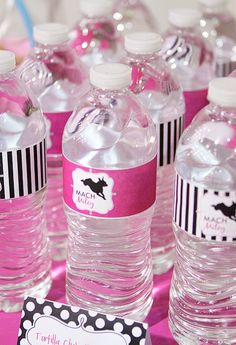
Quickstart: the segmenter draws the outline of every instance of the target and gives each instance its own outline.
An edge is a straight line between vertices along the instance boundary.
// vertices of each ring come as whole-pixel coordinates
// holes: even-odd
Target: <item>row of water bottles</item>
[[[124,64],[97,65],[90,70],[90,87],[87,78],[87,70],[69,45],[67,28],[63,25],[51,24],[35,27],[34,37],[37,44],[33,52],[17,70],[17,74],[24,82],[29,92],[24,92],[14,69],[14,56],[6,52],[1,54],[0,61],[2,110],[0,119],[1,141],[1,252],[0,309],[7,311],[19,310],[24,295],[45,296],[50,287],[50,263],[43,211],[46,184],[48,179],[48,191],[45,210],[54,259],[64,258],[68,222],[69,236],[67,260],[67,299],[70,304],[143,320],[150,309],[152,302],[152,262],[149,230],[152,226],[153,269],[155,273],[166,272],[174,263],[174,239],[171,226],[174,189],[174,158],[178,142],[183,130],[184,116],[184,99],[179,83],[164,60],[172,64],[175,55],[167,45],[175,39],[189,41],[187,49],[180,58],[175,58],[174,67],[181,78],[184,65],[190,70],[192,80],[185,83],[193,85],[193,90],[206,89],[209,81],[213,76],[213,55],[196,29],[199,18],[197,11],[175,10],[170,13],[171,30],[166,33],[163,45],[159,35],[152,33],[131,34],[125,37],[126,55],[119,57]],[[236,82],[227,79],[212,83],[208,99],[213,103],[202,112],[207,114],[207,120],[196,120],[186,133],[187,147],[179,147],[176,166],[178,173],[175,196],[175,220],[177,231],[177,263],[171,298],[171,316],[173,332],[181,344],[198,344],[201,339],[217,341],[216,324],[224,328],[220,334],[230,343],[227,320],[229,305],[225,304],[209,311],[209,305],[216,305],[218,300],[209,299],[209,291],[220,299],[232,297],[233,281],[225,281],[228,272],[223,272],[222,280],[218,280],[219,272],[220,250],[233,250],[233,234],[225,228],[227,245],[219,244],[219,236],[212,232],[210,240],[204,230],[200,242],[191,236],[198,234],[202,225],[198,219],[191,219],[190,211],[196,212],[195,199],[206,194],[230,197],[223,203],[232,202],[234,186],[233,164],[234,160],[233,116]],[[48,132],[46,156],[45,125],[33,97],[37,99],[46,118]],[[62,160],[64,173],[64,198],[67,220],[64,215],[62,199]],[[201,279],[190,291],[191,276],[199,273]],[[182,231],[183,218],[187,232],[193,231],[189,224],[195,222],[195,233],[187,234]],[[214,266],[209,274],[219,285],[207,285],[210,266]],[[216,213],[221,211],[220,201],[209,199],[214,205]],[[182,61],[199,62],[198,71]],[[198,258],[197,253],[204,260],[215,263],[204,267]],[[196,313],[196,304],[202,298],[204,304]],[[224,253],[224,265],[230,266],[229,256]],[[93,55],[90,50],[87,61],[91,62]],[[204,325],[199,321],[202,309]],[[193,323],[195,329],[199,327],[199,334],[194,334]],[[227,316],[219,321],[220,312]],[[202,295],[194,290],[201,287]],[[154,207],[157,187],[157,205]],[[197,177],[190,174],[192,168]],[[65,124],[63,143],[62,135]]]
[[[77,17],[77,5],[83,18],[74,27],[70,35],[74,45],[80,54],[86,55],[83,59],[90,65],[94,60],[101,61],[103,55],[111,59],[117,49],[116,41],[129,32],[134,31],[156,31],[158,28],[157,21],[153,16],[152,12],[147,8],[141,0],[111,0],[107,1],[101,0],[99,3],[90,5],[90,1],[82,0],[74,7],[74,12],[72,17]],[[217,55],[216,70],[216,76],[226,76],[235,68],[236,54],[235,56],[236,36],[236,28],[235,19],[227,8],[228,0],[198,0],[198,8],[201,12],[200,26],[203,37],[213,46],[216,57]],[[20,0],[15,1],[7,0],[0,6],[0,46],[15,50],[20,59],[29,48],[29,43],[22,41],[27,32],[30,41],[32,41],[31,22],[38,22],[32,12],[31,4],[26,2],[28,9],[24,6],[24,2]],[[55,10],[55,1],[51,1],[46,4],[40,4],[39,8],[41,12],[41,21],[57,21],[60,11],[60,20],[66,16],[61,14],[66,4],[61,0],[57,2],[57,7]],[[180,49],[179,56],[184,55],[181,53],[187,49],[183,47],[183,42],[177,41],[175,45],[175,49]],[[70,17],[70,23],[74,20]]]

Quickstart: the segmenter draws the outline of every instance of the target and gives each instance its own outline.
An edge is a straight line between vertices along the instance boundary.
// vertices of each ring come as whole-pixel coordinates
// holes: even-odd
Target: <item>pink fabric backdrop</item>
[[[169,292],[170,282],[172,274],[172,271],[171,271],[161,276],[154,276],[154,287],[153,291],[154,297],[154,301],[152,309],[146,321],[149,323],[151,336],[153,345],[176,345],[176,343],[173,339],[168,328],[167,316],[168,310]],[[17,343],[18,332],[21,314],[19,313],[0,313],[0,345],[16,345]],[[53,264],[52,276],[53,274],[53,284],[47,298],[54,301],[65,302],[65,266],[64,262]]]

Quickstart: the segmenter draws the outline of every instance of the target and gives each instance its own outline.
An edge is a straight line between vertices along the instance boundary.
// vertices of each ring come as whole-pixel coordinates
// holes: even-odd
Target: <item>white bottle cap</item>
[[[230,77],[226,77],[228,78],[217,78],[213,80],[209,83],[208,96],[208,100],[220,106],[227,107],[236,107],[236,78]]]
[[[168,17],[169,23],[177,27],[184,28],[191,28],[196,26],[200,24],[199,23],[201,18],[201,12],[197,10],[189,8],[177,8],[169,11]]]
[[[89,17],[96,17],[105,16],[111,14],[112,14],[113,5],[112,0],[80,0],[80,9],[83,14]]]
[[[0,74],[7,73],[15,69],[16,65],[16,58],[14,53],[10,51],[0,50]]]
[[[34,36],[34,40],[39,43],[53,45],[60,44],[65,42],[68,41],[69,37],[69,29],[66,25],[58,23],[47,23],[43,24],[35,25],[33,34]]]
[[[125,48],[127,52],[134,54],[152,54],[161,50],[162,43],[163,41],[160,35],[156,33],[152,32],[138,32],[136,33],[132,33],[125,35]]]
[[[98,88],[110,90],[117,90],[128,87],[131,83],[131,68],[126,65],[117,63],[106,63],[104,64],[96,65],[91,68],[90,71],[90,80],[91,84]]]
[[[212,8],[217,8],[217,7],[225,5],[227,1],[225,0],[198,0],[201,4],[207,7]]]

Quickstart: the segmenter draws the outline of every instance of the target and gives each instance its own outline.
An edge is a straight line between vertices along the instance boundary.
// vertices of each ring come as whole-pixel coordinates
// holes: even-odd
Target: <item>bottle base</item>
[[[126,318],[141,322],[143,322],[146,318],[150,311],[153,303],[153,300],[151,296],[142,307],[134,309],[137,305],[137,302],[134,303],[129,305],[122,309],[115,306],[111,306],[105,305],[107,306],[102,307],[99,305],[95,305],[91,303],[87,303],[81,300],[77,299],[76,300],[71,298],[67,294],[66,299],[68,304],[71,305],[79,307],[83,309],[95,311],[101,313],[114,315],[118,317]]]
[[[9,290],[4,292],[4,290],[0,291],[0,311],[6,312],[7,313],[18,312],[22,310],[23,305],[25,297],[29,296],[37,298],[45,298],[47,295],[51,287],[52,281],[50,276],[43,281],[39,284],[18,294],[14,292],[14,286],[11,293],[9,293]]]
[[[172,246],[152,249],[152,253],[153,271],[154,275],[160,275],[169,271],[173,266],[175,258],[175,250],[174,243]]]
[[[227,340],[223,339],[223,338],[225,334],[226,338],[229,336],[229,331],[220,329],[221,328],[217,327],[218,328],[209,332],[209,338],[208,335],[208,330],[204,329],[206,330],[201,329],[201,333],[204,333],[204,336],[198,336],[196,333],[196,329],[194,332],[194,326],[191,327],[193,327],[193,331],[191,334],[185,330],[181,326],[181,328],[178,326],[177,321],[175,317],[174,316],[172,320],[171,312],[169,315],[169,327],[171,331],[173,337],[178,344],[179,345],[235,345],[236,343],[236,333],[234,329],[234,334],[231,340]]]

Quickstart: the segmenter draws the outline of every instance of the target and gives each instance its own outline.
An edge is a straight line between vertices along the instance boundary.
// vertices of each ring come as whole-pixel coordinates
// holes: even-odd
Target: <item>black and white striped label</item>
[[[173,36],[175,35],[171,36],[170,36],[165,39],[162,48],[162,55],[163,59],[169,63],[173,63],[175,61],[181,61],[185,64],[192,65],[198,65],[200,60],[200,50],[198,46],[193,44],[189,44],[183,37],[179,36]]]
[[[187,182],[178,175],[176,176],[174,210],[174,222],[182,229],[190,234],[199,238],[211,241],[220,241],[229,242],[236,241],[236,191],[217,191],[209,189],[205,189],[195,184]]]
[[[226,77],[233,72],[236,68],[236,61],[231,61],[230,57],[228,60],[223,60],[218,58],[216,61],[216,71],[215,73],[216,77]]]
[[[180,117],[170,121],[169,122],[161,123],[157,125],[158,145],[158,151],[159,159],[158,163],[159,167],[168,165],[173,163],[175,158],[176,151],[178,143],[183,131],[183,116],[180,116]]]
[[[0,199],[11,199],[26,196],[36,192],[40,190],[46,186],[47,180],[46,150],[45,138],[42,142],[26,148],[22,149],[3,152],[0,152]]]

